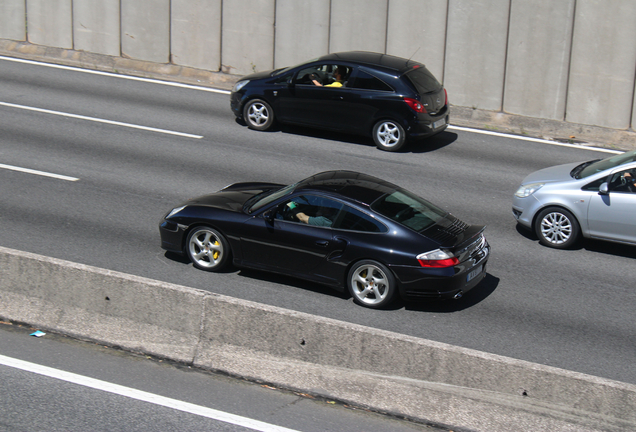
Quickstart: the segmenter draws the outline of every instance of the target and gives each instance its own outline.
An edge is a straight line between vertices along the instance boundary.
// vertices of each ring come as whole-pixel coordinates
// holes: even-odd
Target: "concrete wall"
[[[607,431],[636,430],[636,386],[440,343],[214,294],[208,292],[0,247],[0,319],[26,323],[43,330],[54,331],[165,358],[383,411],[472,430],[509,431],[512,424],[516,430]]]
[[[26,40],[26,5],[24,0],[3,0],[0,4],[0,38],[15,40]]]
[[[75,0],[73,3],[73,22],[74,50],[85,51],[112,56],[119,56],[121,52],[120,36],[121,32],[120,21],[121,14],[119,0]]]
[[[349,50],[370,50],[411,58],[423,62],[447,87],[451,104],[456,106],[553,121],[631,131],[636,122],[635,95],[636,59],[636,3],[619,0],[319,0],[308,2],[287,0],[5,0],[0,3],[0,38],[40,45],[143,61],[216,71],[240,75],[294,64],[330,52]]]
[[[508,113],[555,120],[564,120],[568,86],[568,79],[575,0],[512,0],[510,14],[510,28],[508,42],[504,96],[504,110]],[[543,37],[535,37],[539,28]]]

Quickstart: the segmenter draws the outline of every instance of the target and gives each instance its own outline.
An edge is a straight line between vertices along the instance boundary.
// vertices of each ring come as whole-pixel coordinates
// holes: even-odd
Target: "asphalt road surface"
[[[340,404],[334,401],[317,399],[304,395],[221,375],[208,373],[180,365],[102,347],[96,344],[81,342],[50,333],[38,338],[31,336],[33,329],[0,324],[0,431],[80,431],[84,432],[147,431],[198,431],[327,432],[382,431],[405,432],[425,431],[430,432],[448,430]]]
[[[511,197],[525,175],[537,169],[561,163],[601,158],[609,155],[592,149],[579,149],[450,129],[438,136],[396,154],[378,151],[369,139],[287,127],[271,132],[254,132],[236,122],[229,108],[229,95],[218,93],[15,62],[0,59],[0,230],[0,245],[7,247],[206,290],[217,293],[511,357],[636,384],[635,266],[636,248],[588,240],[579,250],[560,251],[542,247],[531,234],[518,229],[511,213]],[[493,249],[485,281],[460,301],[396,304],[389,310],[374,311],[355,305],[350,297],[304,281],[257,272],[233,269],[220,274],[209,274],[160,249],[157,225],[162,215],[185,199],[217,190],[236,181],[294,182],[323,170],[345,169],[365,172],[404,186],[470,223],[487,224],[486,235]],[[69,177],[50,177],[19,170],[15,166]]]

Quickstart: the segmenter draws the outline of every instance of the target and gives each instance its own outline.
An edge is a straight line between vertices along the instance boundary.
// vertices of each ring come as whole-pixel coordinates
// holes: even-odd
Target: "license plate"
[[[483,267],[484,266],[480,265],[469,273],[467,277],[467,282],[471,280],[482,273],[483,269]]]
[[[436,129],[446,124],[444,118],[433,123],[433,129]]]

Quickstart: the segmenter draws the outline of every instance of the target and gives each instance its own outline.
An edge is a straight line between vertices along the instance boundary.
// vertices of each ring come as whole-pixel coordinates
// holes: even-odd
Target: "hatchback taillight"
[[[416,100],[417,99],[409,98],[405,97],[404,100],[409,106],[413,110],[418,113],[427,113],[426,109],[425,108],[420,101]]]
[[[459,264],[459,260],[451,253],[439,249],[432,251],[421,254],[416,257],[418,261],[422,267],[433,268],[439,268],[452,267]]]

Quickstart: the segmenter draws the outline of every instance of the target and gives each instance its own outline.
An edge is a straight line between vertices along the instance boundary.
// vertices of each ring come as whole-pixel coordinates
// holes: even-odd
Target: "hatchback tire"
[[[541,211],[538,215],[535,222],[535,232],[539,239],[540,243],[546,246],[558,249],[567,249],[572,247],[579,241],[581,234],[580,225],[574,216],[568,211],[564,209],[556,207],[550,207]]]
[[[378,309],[386,306],[391,303],[397,290],[396,282],[394,277],[390,270],[384,265],[372,260],[363,260],[353,265],[348,274],[347,283],[348,288],[356,303],[369,308]]]
[[[405,131],[401,125],[391,120],[381,120],[374,125],[373,132],[373,139],[376,145],[379,149],[391,152],[397,151],[402,148],[406,141]]]
[[[196,268],[207,271],[219,271],[225,267],[229,259],[231,252],[228,242],[222,234],[211,227],[201,226],[192,230],[187,238],[186,247],[186,254]]]
[[[270,105],[266,102],[260,99],[254,99],[249,101],[248,101],[244,108],[243,117],[248,127],[255,130],[264,131],[270,128],[274,122],[274,112]]]

